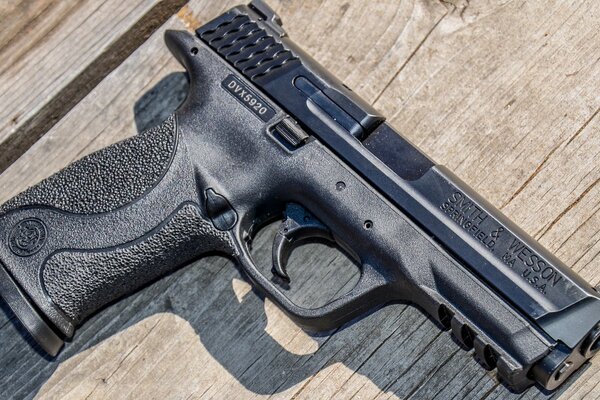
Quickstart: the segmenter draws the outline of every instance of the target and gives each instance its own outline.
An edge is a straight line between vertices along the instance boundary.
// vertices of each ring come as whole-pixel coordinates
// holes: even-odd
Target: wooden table
[[[599,284],[600,220],[600,1],[512,0],[294,1],[270,0],[293,39],[388,117],[396,128],[441,164],[445,164],[591,283]],[[224,398],[339,399],[599,398],[600,367],[597,358],[554,395],[533,388],[522,394],[511,393],[465,351],[413,306],[390,305],[331,335],[309,336],[254,291],[230,261],[213,257],[198,262],[109,307],[84,324],[56,360],[45,358],[23,339],[8,310],[0,314],[0,398]],[[177,107],[188,89],[181,70],[162,42],[164,29],[193,29],[237,3],[192,0],[179,11],[182,1],[138,0],[92,0],[88,1],[14,0],[0,4],[0,169],[0,198],[2,202],[82,156],[156,124]],[[300,249],[293,266],[304,283],[295,289],[298,302],[311,305],[325,300],[355,280],[347,261],[333,250],[314,245]],[[256,247],[259,254],[268,254],[270,241],[261,238]]]

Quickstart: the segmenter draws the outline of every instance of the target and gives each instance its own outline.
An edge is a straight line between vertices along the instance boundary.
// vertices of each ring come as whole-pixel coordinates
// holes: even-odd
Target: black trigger
[[[273,244],[272,253],[273,263],[272,272],[289,283],[289,277],[286,270],[288,260],[293,249],[302,241],[308,239],[319,238],[334,241],[329,229],[299,204],[289,203],[286,208],[284,221],[281,224],[275,237]]]

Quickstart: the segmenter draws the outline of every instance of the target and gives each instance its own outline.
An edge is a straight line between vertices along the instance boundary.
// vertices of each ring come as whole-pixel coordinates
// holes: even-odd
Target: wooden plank
[[[386,114],[400,131],[476,188],[592,282],[598,283],[599,221],[598,187],[600,142],[598,112],[600,99],[594,91],[600,72],[597,34],[599,6],[594,2],[458,1],[438,3],[417,0],[398,4],[352,2],[318,1],[275,3],[292,38]],[[5,362],[0,374],[1,397],[80,398],[128,397],[173,398],[440,398],[551,398],[535,387],[520,395],[509,392],[443,332],[413,306],[391,305],[331,335],[308,336],[280,313],[274,305],[257,297],[230,262],[216,258],[199,262],[110,307],[86,323],[55,363],[42,358],[26,346],[6,316],[0,316],[0,352]],[[156,33],[0,177],[2,201],[78,158],[160,120],[175,108],[185,92],[185,83]],[[300,300],[319,301],[321,283],[340,282],[339,292],[353,280],[345,261],[330,250],[308,247],[298,254]],[[553,397],[594,398],[600,394],[598,364],[596,360]],[[190,28],[214,16],[231,5],[194,1],[166,26]],[[258,257],[268,258],[270,244],[266,236],[256,243]]]
[[[505,211],[512,218],[591,282],[598,284],[598,271],[593,264],[598,262],[598,178],[599,124],[597,116],[600,99],[592,89],[598,83],[597,42],[588,27],[599,27],[592,16],[598,13],[596,6],[583,1],[570,6],[560,2],[509,2],[492,12],[473,1],[460,19],[456,14],[432,34],[431,39],[391,84],[378,103],[379,107],[395,113],[393,122],[438,161],[447,165]],[[589,383],[597,381],[597,360],[564,396],[587,394],[578,385],[588,387],[590,397],[595,397],[599,390]],[[479,26],[472,18],[484,16],[487,23]],[[393,97],[405,99],[401,106],[392,101]],[[578,25],[588,18],[592,26]],[[415,83],[415,75],[424,77]]]
[[[158,27],[184,4],[185,0],[137,0],[131,1],[109,0],[69,0],[65,1],[47,0],[4,1],[0,8],[0,70],[0,172],[5,169],[45,133],[97,84],[135,49]]]
[[[335,72],[340,71],[340,78],[360,64],[363,58],[364,48],[386,55],[389,48],[398,60],[408,59],[421,40],[414,32],[421,32],[424,37],[443,15],[445,7],[432,7],[426,2],[402,2],[398,4],[377,7],[378,13],[369,12],[357,2],[341,7],[337,1],[323,2],[304,2],[300,8],[298,4],[277,3],[273,2],[272,7],[286,13],[284,23],[289,30],[296,33],[294,38],[308,49],[315,48],[314,56],[327,67]],[[49,139],[39,144],[40,151],[46,152],[45,168],[29,172],[36,174],[25,180],[21,172],[35,165],[36,152],[28,152],[16,163],[5,173],[0,178],[0,201],[5,200],[24,190],[28,186],[52,174],[83,155],[103,147],[117,140],[135,133],[134,116],[130,111],[133,104],[151,86],[171,72],[181,70],[162,42],[162,36],[158,33],[150,42],[147,52],[134,59],[144,64],[115,72],[114,87],[123,87],[119,96],[89,96],[86,100],[90,107],[88,116],[81,120],[74,117],[62,121],[55,131],[66,132],[77,132],[81,140],[66,140],[60,149],[46,147]],[[179,13],[180,18],[179,27],[185,26],[189,28],[209,19],[205,15],[214,16],[237,3],[232,1],[209,6],[200,1],[192,2]],[[391,79],[394,71],[390,69],[389,76],[379,77],[365,75],[366,83],[378,85]],[[106,128],[105,118],[117,109],[124,110],[122,117],[109,119],[113,125]],[[361,45],[350,45],[347,32],[356,30]],[[387,31],[387,27],[376,23],[386,16],[389,24],[395,27],[391,34]],[[108,129],[116,131],[100,135],[101,139],[89,146],[91,138]],[[339,48],[353,51],[337,59],[334,55]],[[332,37],[327,34],[332,26],[338,26]],[[369,22],[357,26],[356,20]],[[392,33],[398,36],[393,41],[389,37]],[[304,29],[308,23],[314,30]],[[168,109],[169,113],[175,108],[175,104]],[[81,132],[80,126],[85,126],[85,132]],[[411,20],[411,15],[420,16]],[[321,37],[329,37],[325,42]],[[396,16],[399,20],[389,19]]]
[[[448,166],[551,250],[593,284],[599,284],[598,255],[600,251],[599,209],[600,149],[600,98],[595,90],[600,78],[598,27],[598,4],[584,1],[566,4],[562,2],[533,2],[511,1],[500,5],[472,2],[450,14],[434,31],[422,48],[389,86],[376,103],[408,137],[439,162]],[[575,385],[565,389],[564,398],[598,397],[598,361],[594,360]],[[505,394],[498,386],[487,398],[504,398]],[[478,388],[468,396],[483,392]],[[453,374],[464,374],[459,368]]]

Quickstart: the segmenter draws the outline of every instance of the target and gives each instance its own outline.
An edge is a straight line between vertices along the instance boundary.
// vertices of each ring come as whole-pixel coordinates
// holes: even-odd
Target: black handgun
[[[0,209],[0,294],[42,348],[55,356],[80,323],[97,310],[207,253],[218,252],[236,259],[248,278],[300,325],[312,331],[333,329],[386,303],[405,300],[417,304],[475,354],[486,367],[497,368],[499,377],[518,391],[536,382],[548,389],[556,388],[600,348],[600,298],[597,291],[445,168],[437,165],[385,122],[385,118],[305,53],[285,34],[278,16],[260,0],[234,8],[196,30],[196,36],[182,31],[166,31],[166,45],[186,69],[191,83],[188,96],[178,110],[159,126],[85,157],[4,204]],[[311,237],[329,241],[348,252],[361,267],[359,282],[351,291],[321,307],[308,310],[293,303],[286,294],[286,264],[293,248]],[[250,251],[251,240],[260,228],[278,219],[283,221],[273,241],[272,273],[265,273],[254,264]]]

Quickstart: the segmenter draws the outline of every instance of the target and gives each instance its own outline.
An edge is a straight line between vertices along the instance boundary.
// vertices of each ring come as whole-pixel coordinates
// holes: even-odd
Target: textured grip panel
[[[58,253],[49,258],[43,270],[43,282],[50,297],[63,312],[77,324],[83,319],[104,305],[133,291],[179,266],[196,258],[203,253],[219,251],[234,255],[234,246],[227,232],[217,231],[213,225],[202,217],[198,206],[188,203],[173,214],[169,220],[138,241],[114,248],[97,251],[66,251]]]
[[[5,203],[0,209],[1,214],[23,206],[49,206],[73,213],[82,214],[93,214],[112,211],[129,203],[141,196],[158,182],[169,166],[176,146],[175,116],[170,116],[165,122],[136,136],[85,157],[37,185],[32,187]]]

